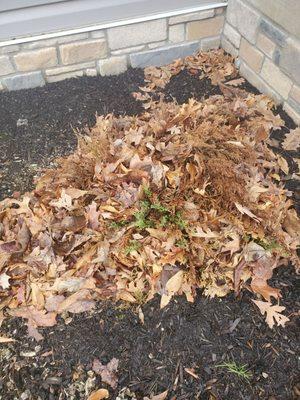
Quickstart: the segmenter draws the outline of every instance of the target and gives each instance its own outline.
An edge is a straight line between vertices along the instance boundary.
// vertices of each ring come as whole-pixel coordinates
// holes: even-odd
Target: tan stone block
[[[276,44],[270,39],[266,36],[263,34],[261,32],[258,36],[257,42],[256,44],[259,49],[265,54],[269,57],[272,58],[276,47]]]
[[[211,18],[206,20],[196,21],[191,22],[187,23],[187,40],[196,40],[212,36],[216,36],[220,34],[222,30],[224,22],[224,18],[223,16],[219,16],[217,17]]]
[[[0,76],[8,75],[9,74],[13,72],[14,72],[14,68],[9,58],[10,57],[5,56],[1,56],[3,57],[0,57]]]
[[[51,67],[57,65],[58,62],[56,50],[53,46],[52,48],[48,48],[20,53],[15,55],[14,58],[16,66],[19,71],[32,71]]]
[[[293,85],[293,86],[289,94],[289,98],[290,97],[300,105],[300,87],[296,85]]]
[[[238,31],[233,28],[232,26],[227,23],[225,23],[223,31],[223,33],[230,42],[237,48],[239,48],[241,39],[241,36]]]
[[[253,46],[246,40],[242,37],[240,48],[240,52],[239,54],[242,59],[251,67],[251,69],[258,73],[260,72],[262,65],[264,57],[263,53],[262,53]]]
[[[264,80],[286,100],[292,87],[292,82],[274,63],[270,60],[266,58],[263,64],[261,71],[261,75]]]
[[[106,56],[107,52],[107,48],[106,41],[102,39],[94,39],[96,40],[91,40],[79,42],[72,43],[60,46],[60,51],[62,62],[65,65],[94,60],[97,58],[102,58]]]

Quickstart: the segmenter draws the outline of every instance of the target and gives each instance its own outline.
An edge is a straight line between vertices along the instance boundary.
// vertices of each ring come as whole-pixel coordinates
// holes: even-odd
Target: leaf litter
[[[251,290],[260,300],[255,301],[272,329],[274,321],[283,326],[289,319],[282,315],[283,307],[271,304],[271,298],[279,304],[281,292],[267,284],[275,268],[290,261],[299,270],[298,252],[300,223],[291,199],[280,178],[281,172],[288,173],[280,158],[268,147],[270,132],[284,125],[280,117],[272,113],[273,103],[267,96],[250,94],[237,87],[241,83],[231,57],[219,50],[188,57],[165,67],[145,69],[147,85],[136,97],[144,102],[145,112],[140,116],[98,116],[95,127],[78,137],[78,149],[74,154],[60,160],[57,169],[47,170],[37,182],[35,190],[19,199],[5,199],[0,204],[0,262],[1,292],[0,309],[5,309],[11,315],[27,319],[29,334],[40,340],[39,326],[54,326],[57,314],[67,312],[76,313],[94,309],[96,300],[108,298],[142,304],[160,293],[162,307],[166,306],[175,294],[184,294],[190,303],[194,300],[197,288],[202,288],[206,297],[224,296],[233,291],[237,294],[243,289]],[[156,92],[156,99],[149,94],[162,87],[183,68],[211,79],[212,83],[220,86],[222,93],[200,102],[193,99],[182,105],[164,102],[163,96]],[[286,148],[296,140],[287,136]]]

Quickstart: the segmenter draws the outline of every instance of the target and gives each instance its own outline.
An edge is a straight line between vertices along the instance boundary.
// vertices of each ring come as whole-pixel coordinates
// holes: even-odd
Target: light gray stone
[[[289,105],[300,115],[300,103],[297,102],[291,98],[289,98],[288,101]]]
[[[87,68],[85,72],[86,76],[97,76],[98,74],[97,69],[95,68]]]
[[[19,45],[8,45],[10,46],[6,46],[0,47],[0,55],[5,54],[9,54],[14,52],[19,51],[20,47]]]
[[[100,58],[104,58],[107,53],[107,47],[105,39],[94,39],[80,42],[76,42],[63,45],[59,46],[62,62],[64,65],[73,64],[87,61],[91,61]]]
[[[199,42],[191,42],[178,45],[174,45],[158,49],[154,49],[149,51],[132,54],[130,56],[130,60],[132,67],[160,66],[165,65],[170,63],[176,59],[184,57],[192,54],[199,49]]]
[[[287,99],[290,91],[292,87],[292,81],[269,59],[265,58],[261,71],[261,75],[264,80],[273,88],[285,99]]]
[[[206,38],[201,40],[201,47],[200,45],[201,50],[206,51],[213,49],[218,49],[220,46],[220,36],[216,36],[218,37]]]
[[[27,73],[25,74],[21,74],[11,77],[4,78],[2,82],[3,82],[4,86],[9,90],[15,90],[32,88],[40,86],[44,86],[45,82],[41,72],[40,71],[36,71],[36,72]]]
[[[49,39],[44,39],[27,43],[22,44],[22,48],[27,50],[31,50],[36,49],[48,47],[55,46],[60,44],[71,43],[71,42],[83,40],[88,38],[88,33],[80,33],[78,34],[67,35],[63,36]]]
[[[289,76],[299,85],[300,83],[300,41],[290,38],[286,41],[286,45],[281,51],[281,55],[279,61],[279,67],[286,71]]]
[[[286,42],[287,36],[284,32],[270,22],[263,19],[260,22],[260,30],[273,41],[280,46],[284,46]]]
[[[240,32],[242,36],[246,37],[249,42],[255,43],[256,39],[257,31],[260,19],[260,14],[253,9],[253,8],[248,6],[244,3],[239,0],[229,0],[226,15],[227,21]]]
[[[184,14],[172,17],[169,18],[169,25],[171,25],[188,22],[198,20],[205,19],[213,17],[215,13],[213,9],[212,10],[208,10],[196,12],[194,13]]]
[[[112,57],[108,59],[99,61],[99,66],[101,76],[117,75],[121,74],[127,70],[127,57],[125,56],[121,56],[117,57]]]
[[[81,71],[75,71],[63,74],[52,76],[48,76],[46,79],[48,83],[51,83],[61,81],[67,79],[82,77],[84,74],[84,72],[80,70]]]
[[[169,27],[169,41],[172,43],[176,43],[183,42],[185,38],[185,25],[183,24],[176,24],[178,25],[173,25]]]
[[[57,65],[58,62],[56,48],[53,47],[49,48],[41,49],[32,51],[22,52],[15,55],[14,58],[15,63],[18,70],[23,72],[30,71],[47,68]]]
[[[167,37],[167,28],[166,19],[159,19],[140,23],[117,27],[111,28],[107,30],[108,38],[109,45],[110,49],[115,50],[128,47],[144,44],[157,41],[165,40]]]
[[[278,104],[282,103],[282,98],[279,93],[278,93],[265,82],[261,77],[248,67],[245,63],[241,62],[240,69],[240,75],[244,77],[254,86],[261,92],[268,95],[269,96],[274,100],[276,104]]]
[[[223,33],[230,42],[237,48],[239,48],[240,43],[241,39],[241,36],[239,32],[233,28],[230,24],[226,23],[225,23],[223,31]]]
[[[1,56],[0,59],[0,76],[8,75],[9,74],[14,72],[14,68],[9,58],[10,57],[5,56]]]
[[[238,55],[238,51],[231,42],[224,37],[226,36],[222,36],[221,39],[221,47],[228,53],[232,55],[232,56],[236,58]]]
[[[53,76],[67,73],[75,71],[82,70],[86,68],[95,67],[96,62],[87,62],[89,63],[84,63],[76,64],[68,66],[63,67],[59,67],[48,69],[45,72],[47,76]]]

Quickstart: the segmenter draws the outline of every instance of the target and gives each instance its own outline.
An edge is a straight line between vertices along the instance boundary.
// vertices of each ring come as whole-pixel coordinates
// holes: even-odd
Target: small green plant
[[[176,246],[181,248],[186,249],[188,248],[188,243],[187,238],[186,240],[183,236],[183,238],[177,240],[175,243]]]
[[[113,221],[110,223],[110,227],[113,229],[117,229],[125,226],[128,224],[129,224],[129,222],[125,220],[121,220],[119,221]]]
[[[148,186],[144,186],[143,189],[144,194],[147,198],[151,198],[152,196],[153,195],[151,190]]]
[[[126,256],[127,256],[134,251],[136,251],[140,248],[141,244],[137,241],[135,240],[131,240],[127,246],[125,247],[124,252]]]
[[[181,214],[179,211],[175,213],[175,216],[173,216],[171,221],[176,225],[177,225],[180,230],[185,230],[187,225],[186,221],[183,219]]]
[[[225,368],[229,371],[228,372],[235,374],[241,378],[249,382],[252,376],[252,374],[247,368],[246,369],[247,365],[239,365],[235,362],[225,362],[221,364],[219,364],[215,367],[220,368]]]

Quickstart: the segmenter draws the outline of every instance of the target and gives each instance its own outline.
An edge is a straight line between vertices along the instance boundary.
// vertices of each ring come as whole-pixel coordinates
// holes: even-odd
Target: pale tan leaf
[[[89,396],[87,400],[100,400],[109,398],[109,393],[107,389],[103,389],[103,388],[92,392]]]
[[[7,275],[5,272],[0,274],[0,288],[4,289],[8,289],[10,287],[10,283],[9,282],[10,277],[11,276]]]
[[[15,340],[15,339],[2,336],[0,336],[0,343],[7,343],[14,342]]]
[[[261,222],[262,220],[254,214],[246,207],[245,207],[240,204],[235,202],[235,205],[237,209],[242,213],[240,214],[245,214],[249,216],[249,217],[253,219],[257,222]]]
[[[169,294],[174,294],[178,292],[181,288],[183,281],[184,271],[182,270],[180,270],[167,281],[166,285],[166,289]]]
[[[262,315],[266,315],[266,321],[268,325],[271,329],[274,327],[275,323],[279,326],[283,326],[284,328],[285,324],[289,321],[289,318],[281,314],[281,312],[285,310],[285,307],[277,305],[273,305],[271,304],[273,303],[256,300],[252,300],[257,306],[259,308]]]
[[[300,127],[290,131],[289,133],[285,135],[285,138],[282,144],[282,146],[284,149],[289,151],[292,150],[296,151],[300,146]]]

